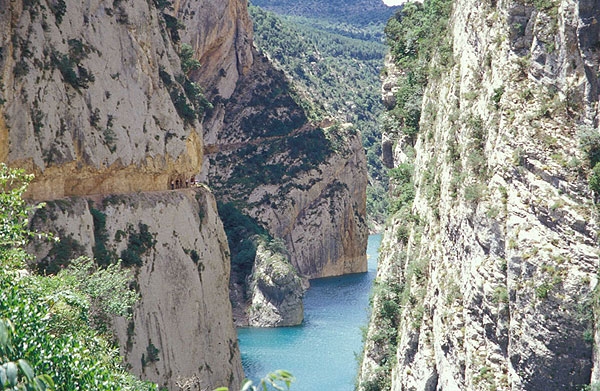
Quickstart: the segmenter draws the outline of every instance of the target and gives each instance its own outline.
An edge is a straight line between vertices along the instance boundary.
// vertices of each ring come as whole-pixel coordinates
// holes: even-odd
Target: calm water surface
[[[305,320],[301,326],[269,329],[261,329],[239,328],[238,333],[244,369],[246,377],[256,381],[275,369],[284,369],[289,371],[296,377],[296,381],[292,386],[291,391],[353,391],[357,369],[357,361],[355,355],[361,352],[361,327],[366,326],[368,319],[368,305],[371,286],[376,274],[376,265],[378,250],[381,239],[381,235],[370,235],[368,245],[369,266],[367,273],[312,280],[310,289],[306,292],[304,300],[305,312]]]

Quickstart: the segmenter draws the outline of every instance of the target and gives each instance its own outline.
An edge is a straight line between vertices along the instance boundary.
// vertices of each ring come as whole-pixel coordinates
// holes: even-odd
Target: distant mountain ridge
[[[388,7],[380,0],[309,0],[300,2],[291,0],[251,0],[252,4],[273,12],[284,15],[304,16],[309,18],[324,19],[340,21],[340,19],[345,19],[347,23],[351,24],[364,26],[373,23],[380,23],[389,19],[399,7]]]

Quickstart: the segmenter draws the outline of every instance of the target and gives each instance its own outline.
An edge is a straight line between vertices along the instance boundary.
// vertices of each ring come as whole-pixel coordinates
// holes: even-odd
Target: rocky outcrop
[[[230,0],[217,2],[209,0],[181,0],[174,3],[174,12],[182,23],[183,28],[180,34],[182,42],[190,42],[202,67],[192,73],[192,78],[198,82],[206,91],[211,100],[218,95],[224,99],[229,99],[232,95],[240,77],[247,74],[253,63],[252,42],[252,24],[248,14],[247,2],[238,0]]]
[[[274,241],[268,242],[261,238],[255,238],[257,245],[256,256],[252,272],[250,276],[249,287],[252,295],[248,311],[248,325],[252,327],[271,327],[292,326],[301,324],[304,318],[302,297],[304,293],[303,283],[296,270],[289,261],[289,256],[282,241]]]
[[[450,25],[453,53],[450,63],[435,55],[431,76],[424,93],[418,135],[403,138],[401,124],[388,135],[396,141],[394,153],[395,183],[391,185],[398,199],[414,190],[414,202],[391,217],[384,236],[378,274],[378,284],[361,370],[361,390],[547,390],[592,389],[598,385],[596,291],[599,262],[597,248],[597,213],[586,177],[590,167],[589,141],[597,137],[597,82],[598,56],[590,47],[598,38],[593,14],[599,12],[595,3],[568,0],[549,2],[454,0]],[[398,185],[412,166],[412,191]]]
[[[93,199],[79,198],[62,199],[50,202],[32,218],[33,229],[54,232],[67,247],[54,243],[42,243],[32,247],[33,253],[48,267],[79,255],[95,256],[97,261],[108,263],[120,258],[125,266],[135,269],[136,285],[141,298],[134,308],[132,320],[114,319],[113,324],[125,361],[132,372],[171,390],[177,389],[176,383],[192,382],[196,390],[226,386],[237,389],[243,377],[236,333],[231,320],[231,305],[229,301],[228,283],[230,266],[227,241],[217,213],[215,201],[211,193],[203,188],[191,190],[113,196]]]
[[[69,1],[0,1],[0,160],[36,174],[27,196],[34,200],[55,200],[37,214],[36,223],[57,233],[63,240],[57,245],[39,244],[33,249],[39,256],[38,269],[53,273],[77,255],[93,256],[100,265],[115,262],[117,258],[137,270],[136,284],[142,296],[130,324],[118,319],[115,324],[125,357],[133,372],[174,390],[178,380],[196,383],[196,388],[227,386],[236,389],[243,378],[228,295],[229,253],[211,194],[203,190],[180,192],[159,192],[187,185],[201,170],[203,157],[202,110],[211,106],[203,99],[200,83],[224,96],[251,65],[251,31],[244,2],[174,1],[123,2],[98,0],[84,3]],[[195,71],[190,58],[180,57],[184,43],[192,45],[194,55],[203,62],[203,68]]]
[[[222,202],[235,202],[242,205],[246,213],[264,225],[273,237],[284,239],[293,264],[301,275],[310,278],[366,271],[366,247],[368,232],[365,218],[366,210],[366,160],[358,132],[354,128],[325,121],[320,124],[311,123],[282,72],[278,71],[263,57],[255,52],[253,66],[248,74],[240,79],[236,92],[230,100],[216,105],[214,114],[208,121],[205,154],[204,176]],[[258,98],[257,93],[269,98]]]
[[[190,112],[192,104],[188,96],[189,87],[181,70],[177,47],[173,43],[161,11],[148,2],[120,2],[94,1],[85,3],[59,1],[3,1],[0,8],[0,118],[0,157],[6,162],[23,167],[36,174],[36,179],[30,187],[29,196],[36,199],[51,199],[74,195],[120,193],[168,189],[171,180],[189,178],[200,171],[202,159],[202,138],[197,116]]]

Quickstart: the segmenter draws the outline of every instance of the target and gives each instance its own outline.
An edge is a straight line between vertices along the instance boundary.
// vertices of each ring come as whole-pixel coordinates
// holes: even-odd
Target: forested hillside
[[[288,74],[301,94],[312,103],[311,112],[317,118],[333,115],[339,121],[352,123],[362,134],[363,144],[366,148],[370,180],[367,209],[372,223],[383,221],[387,206],[386,194],[387,182],[385,171],[381,163],[381,135],[378,123],[382,110],[379,88],[381,71],[386,50],[381,38],[384,23],[394,10],[376,2],[357,1],[346,5],[315,1],[303,3],[301,7],[284,1],[253,1],[262,7],[250,6],[250,12],[254,23],[255,41],[258,47],[268,54],[270,58]],[[260,7],[271,9],[281,14],[266,11]]]
[[[328,1],[318,0],[299,1],[281,0],[252,0],[253,4],[267,10],[283,15],[289,15],[302,16],[314,19],[320,19],[327,20],[335,24],[344,24],[360,26],[364,27],[370,25],[376,26],[380,25],[389,19],[394,14],[394,8],[388,7],[381,1],[373,0],[332,0]]]

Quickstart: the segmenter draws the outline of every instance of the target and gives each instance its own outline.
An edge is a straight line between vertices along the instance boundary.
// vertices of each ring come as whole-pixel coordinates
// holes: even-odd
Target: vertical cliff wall
[[[204,121],[204,163],[201,179],[210,185],[220,202],[232,203],[266,229],[272,237],[284,240],[293,266],[303,277],[312,278],[366,271],[366,248],[368,232],[366,222],[366,160],[358,131],[329,121],[316,122],[289,80],[252,46],[252,28],[245,4],[232,1],[216,4],[206,1],[182,1],[174,8],[186,27],[181,33],[182,40],[191,42],[202,67],[190,75],[204,86],[213,106]],[[245,306],[252,294],[232,294],[232,300]],[[193,13],[194,9],[208,10],[224,17],[206,19],[201,12]],[[243,291],[246,285],[244,275],[239,278]],[[236,22],[232,24],[230,15],[236,15]],[[222,59],[216,64],[214,58]]]
[[[136,286],[142,296],[130,323],[116,319],[115,326],[127,364],[135,374],[174,390],[177,382],[192,382],[197,389],[225,386],[238,389],[243,375],[228,296],[229,252],[212,194],[205,190],[165,191],[174,187],[182,187],[201,171],[203,156],[201,119],[205,105],[200,85],[192,82],[193,59],[184,56],[183,38],[191,39],[185,30],[204,26],[194,44],[207,48],[203,61],[212,66],[196,72],[209,87],[225,91],[228,85],[234,85],[245,66],[238,64],[250,42],[242,35],[245,4],[235,1],[215,6],[211,2],[127,1],[92,1],[37,0],[31,1],[0,1],[0,159],[10,165],[23,167],[37,175],[27,195],[33,200],[55,200],[35,218],[35,228],[55,231],[62,240],[57,246],[39,245],[32,248],[43,271],[55,272],[72,257],[83,254],[94,257],[100,265],[118,261],[136,269]],[[227,26],[233,26],[234,34],[221,41]]]
[[[589,171],[597,163],[598,39],[597,16],[600,4],[584,1],[484,1],[458,0],[450,2],[425,1],[423,6],[407,5],[408,15],[398,23],[411,23],[416,15],[430,15],[441,20],[440,4],[450,4],[448,27],[437,31],[451,40],[429,49],[431,57],[422,97],[407,92],[405,80],[410,62],[405,53],[413,53],[410,36],[393,32],[416,30],[391,25],[393,64],[388,67],[389,79],[384,84],[384,101],[388,106],[386,156],[391,172],[395,211],[385,231],[371,321],[361,369],[360,390],[579,390],[597,386],[597,271],[598,267],[596,194],[588,187],[595,175]],[[406,100],[417,97],[417,128],[410,124]]]
[[[38,243],[31,251],[41,260],[41,267],[49,271],[57,265],[79,255],[94,256],[97,262],[104,264],[114,262],[119,258],[125,266],[134,269],[136,276],[135,285],[141,300],[135,305],[132,320],[114,319],[113,323],[125,361],[133,373],[171,390],[178,389],[176,384],[188,383],[198,390],[220,386],[239,387],[243,377],[236,333],[232,322],[228,286],[230,264],[226,237],[217,213],[215,200],[211,193],[203,188],[167,192],[157,192],[89,199],[78,197],[51,201],[32,218],[32,227],[38,230],[49,231],[62,239],[60,243]]]
[[[202,138],[197,116],[187,111],[192,105],[187,95],[185,76],[181,70],[179,56],[161,11],[149,3],[95,1],[83,3],[59,1],[4,1],[0,8],[0,98],[1,135],[0,142],[3,160],[27,168],[37,176],[30,189],[30,196],[37,199],[48,199],[71,195],[113,193],[167,189],[172,179],[189,177],[200,171],[202,156]]]
[[[315,123],[310,122],[305,111],[288,80],[263,57],[255,53],[253,65],[248,74],[240,79],[235,94],[225,102],[217,103],[214,114],[207,122],[204,174],[220,200],[237,204],[249,215],[264,225],[274,237],[284,239],[289,250],[292,263],[302,275],[310,278],[366,271],[366,245],[368,233],[366,222],[366,159],[357,130],[331,122]]]

